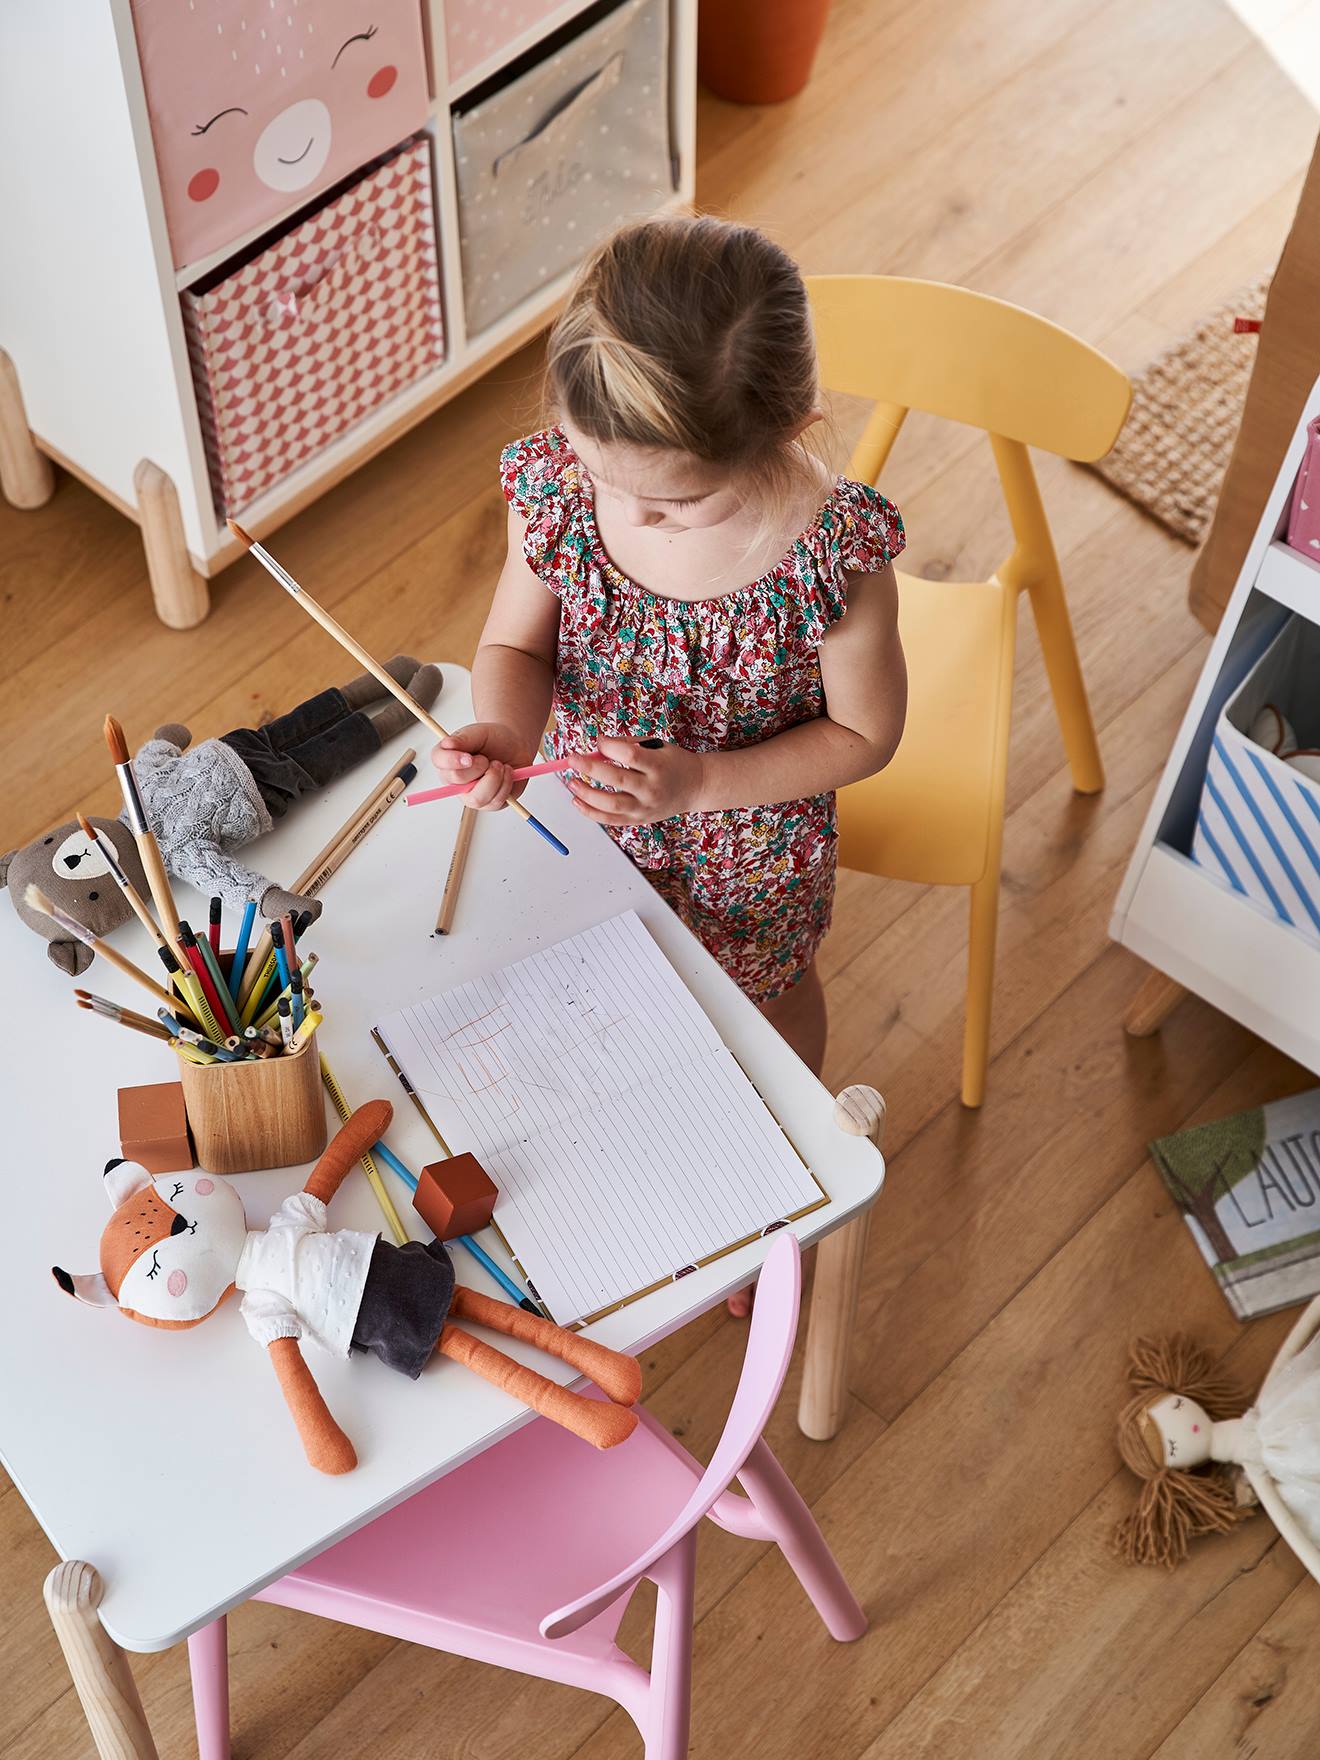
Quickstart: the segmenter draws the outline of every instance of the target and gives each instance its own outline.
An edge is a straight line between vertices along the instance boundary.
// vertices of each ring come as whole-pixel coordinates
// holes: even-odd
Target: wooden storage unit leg
[[[869,1208],[820,1241],[805,1348],[804,1374],[798,1409],[799,1429],[812,1439],[825,1441],[833,1437],[841,1426],[846,1409],[848,1364],[871,1213]],[[867,1136],[879,1146],[884,1129],[885,1101],[875,1089],[859,1085],[844,1090],[836,1100],[835,1121],[848,1134]]]
[[[1187,994],[1186,988],[1157,970],[1151,970],[1129,1004],[1123,1018],[1124,1031],[1131,1037],[1142,1038],[1154,1034],[1164,1023]]]
[[[16,369],[8,354],[0,349],[0,490],[11,505],[23,511],[41,507],[54,491],[54,471],[49,459],[36,447],[29,429]]]
[[[174,484],[167,474],[150,460],[140,460],[133,474],[148,572],[157,614],[164,623],[175,629],[189,629],[203,621],[209,611],[209,589],[206,581],[193,567],[186,543]]]
[[[53,1568],[42,1587],[46,1605],[101,1760],[159,1760],[126,1655],[102,1627],[96,1611],[104,1592],[98,1573],[90,1564],[70,1560]]]

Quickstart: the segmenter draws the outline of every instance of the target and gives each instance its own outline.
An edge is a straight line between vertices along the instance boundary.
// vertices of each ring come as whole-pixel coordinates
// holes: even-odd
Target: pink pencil
[[[587,758],[600,757],[599,753],[573,754],[567,757],[515,769],[511,772],[515,780],[523,780],[579,767]],[[404,797],[406,806],[413,806],[465,794],[475,785],[475,782],[454,784],[413,793]]]

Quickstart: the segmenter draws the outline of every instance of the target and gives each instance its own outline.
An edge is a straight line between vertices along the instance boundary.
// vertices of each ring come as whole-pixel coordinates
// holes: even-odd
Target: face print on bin
[[[210,254],[286,211],[301,196],[311,197],[408,137],[424,124],[428,102],[418,0],[131,0],[174,261],[179,268]]]

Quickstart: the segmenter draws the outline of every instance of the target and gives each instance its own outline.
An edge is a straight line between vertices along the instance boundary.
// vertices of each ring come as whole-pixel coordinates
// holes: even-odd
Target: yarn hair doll
[[[300,1349],[304,1337],[336,1357],[361,1350],[415,1380],[437,1350],[598,1447],[610,1447],[632,1434],[642,1374],[635,1360],[533,1314],[457,1285],[444,1243],[411,1241],[401,1248],[364,1232],[328,1229],[326,1211],[345,1176],[390,1124],[392,1107],[382,1099],[358,1108],[329,1145],[301,1190],[284,1201],[265,1230],[249,1230],[237,1190],[224,1179],[194,1172],[151,1176],[138,1165],[115,1159],[105,1169],[105,1185],[114,1211],[100,1238],[100,1272],[78,1276],[53,1267],[54,1279],[65,1293],[144,1324],[174,1330],[188,1329],[210,1317],[236,1287],[243,1291],[242,1315],[254,1339],[265,1348],[311,1465],[324,1473],[347,1473],[358,1464],[355,1448],[330,1412]],[[593,1401],[544,1377],[452,1323],[462,1318],[534,1346],[591,1378],[608,1399]]]

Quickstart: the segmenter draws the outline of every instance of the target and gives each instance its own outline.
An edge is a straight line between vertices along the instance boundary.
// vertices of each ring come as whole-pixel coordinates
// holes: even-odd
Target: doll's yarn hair
[[[1214,1422],[1239,1414],[1249,1403],[1230,1379],[1218,1370],[1210,1354],[1181,1335],[1159,1340],[1139,1339],[1131,1347],[1128,1375],[1134,1394],[1118,1419],[1118,1446],[1126,1467],[1144,1482],[1136,1507],[1117,1526],[1113,1540],[1119,1556],[1130,1564],[1159,1564],[1171,1568],[1185,1558],[1190,1540],[1203,1534],[1229,1532],[1246,1512],[1238,1507],[1225,1464],[1212,1461],[1188,1470],[1159,1465],[1152,1457],[1143,1433],[1143,1422],[1151,1405],[1169,1393],[1196,1401]]]
[[[812,416],[818,393],[816,354],[806,290],[796,264],[780,246],[756,229],[711,216],[670,215],[625,226],[607,238],[583,264],[549,338],[546,391],[549,408],[597,441],[685,452],[738,474],[771,515],[820,479],[799,433]]]

